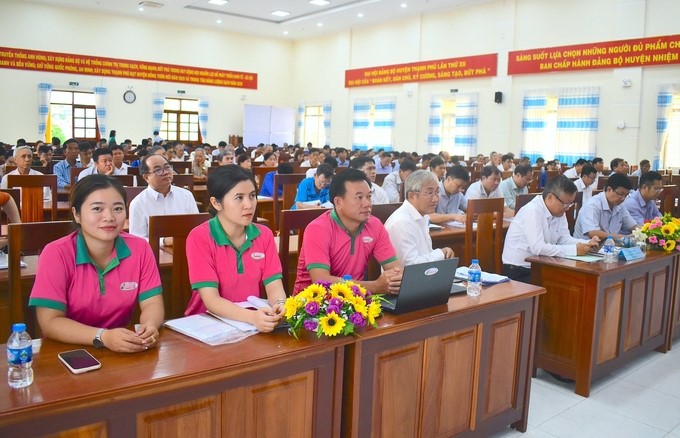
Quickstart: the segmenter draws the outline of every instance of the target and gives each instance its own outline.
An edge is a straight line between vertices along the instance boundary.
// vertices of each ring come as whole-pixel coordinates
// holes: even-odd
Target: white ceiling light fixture
[[[144,10],[144,8],[140,6],[138,7],[138,11],[143,12]]]
[[[286,29],[284,32],[283,30],[283,35],[288,35],[289,33]]]
[[[280,17],[285,17],[291,14],[290,13],[290,12],[279,10],[272,12],[272,15]]]
[[[221,19],[217,19],[216,22],[218,24],[222,24],[222,20]]]
[[[318,6],[324,6],[329,4],[331,2],[327,0],[312,0],[308,2],[310,3],[310,4]]]
[[[163,3],[156,2],[152,1],[143,1],[137,4],[140,8],[141,11],[145,8],[153,9],[157,9],[163,7]]]
[[[364,16],[364,14],[362,13],[358,13],[357,16],[359,18],[363,18]]]
[[[209,0],[208,3],[211,4],[219,6],[222,6],[228,3],[228,0]]]
[[[322,22],[318,22],[320,23],[317,23],[317,27],[323,27],[323,23]]]
[[[401,3],[400,6],[402,8],[406,8],[408,5],[405,3]]]

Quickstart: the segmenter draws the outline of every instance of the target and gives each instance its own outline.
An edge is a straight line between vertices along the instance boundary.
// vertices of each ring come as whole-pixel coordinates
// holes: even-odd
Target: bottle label
[[[469,281],[472,282],[480,282],[481,280],[481,273],[482,272],[478,271],[469,270],[468,273]]]
[[[7,359],[9,365],[19,365],[31,362],[32,360],[32,346],[28,345],[30,346],[20,349],[7,348]]]

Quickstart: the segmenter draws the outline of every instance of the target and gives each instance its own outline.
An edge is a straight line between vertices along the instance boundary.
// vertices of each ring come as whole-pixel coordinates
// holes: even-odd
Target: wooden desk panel
[[[65,431],[68,435],[95,436],[99,430],[111,437],[150,436],[164,437],[179,434],[197,436],[283,436],[287,437],[340,436],[340,399],[344,345],[352,341],[352,337],[329,340],[318,340],[310,336],[298,341],[283,331],[256,335],[236,344],[211,347],[169,330],[163,330],[158,348],[136,354],[117,354],[104,349],[86,348],[103,363],[100,370],[79,375],[72,374],[57,360],[57,353],[78,347],[45,339],[34,361],[35,381],[24,390],[13,390],[6,385],[0,385],[0,436],[34,436]],[[0,375],[6,375],[7,364],[0,365]]]
[[[653,350],[664,352],[670,348],[673,331],[673,304],[677,297],[678,254],[668,255],[651,250],[643,260],[613,264],[587,263],[552,257],[531,257],[526,259],[532,263],[532,282],[546,288],[547,292],[540,300],[535,366],[575,380],[577,394],[588,397],[592,381]]]
[[[527,423],[538,299],[544,288],[516,282],[509,282],[484,289],[479,300],[462,295],[451,298],[447,307],[441,306],[397,316],[388,315],[378,320],[379,330],[365,330],[347,349],[345,369],[343,436],[363,437],[426,436],[450,436],[464,433],[479,436],[487,436],[510,425],[525,432]]]

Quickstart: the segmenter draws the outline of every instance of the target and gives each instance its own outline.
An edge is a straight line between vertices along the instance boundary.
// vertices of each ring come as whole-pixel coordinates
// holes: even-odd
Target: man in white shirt
[[[577,190],[573,182],[562,174],[549,180],[541,196],[537,196],[520,210],[508,229],[502,254],[503,274],[515,280],[525,282],[530,282],[530,263],[524,259],[533,256],[555,256],[560,257],[567,256],[584,255],[588,253],[591,246],[596,246],[600,238],[594,237],[589,240],[577,239],[570,235],[566,218],[564,214],[573,204]]]
[[[0,188],[4,189],[8,189],[8,175],[43,175],[43,173],[30,168],[33,160],[33,152],[29,146],[24,145],[22,146],[17,146],[14,150],[13,154],[15,163],[17,167],[16,169],[4,175],[0,183]],[[48,186],[43,188],[43,201],[51,201],[51,191]]]
[[[481,173],[481,179],[471,184],[467,190],[465,195],[466,201],[473,199],[500,198],[504,198],[499,188],[501,180],[500,172],[496,166],[483,166]],[[504,217],[514,217],[514,211],[505,205],[504,210]]]
[[[571,179],[578,178],[582,172],[583,166],[587,164],[586,160],[582,158],[581,158],[576,161],[576,162],[572,168],[566,170],[564,173],[565,176]]]
[[[154,154],[145,156],[140,162],[140,173],[147,182],[149,186],[144,190],[130,203],[129,220],[130,233],[148,239],[148,225],[150,216],[158,215],[198,213],[195,198],[189,190],[172,185],[173,175],[171,166],[163,156]],[[161,243],[167,246],[172,245],[172,237],[162,239]]]
[[[400,166],[399,170],[393,172],[385,177],[382,187],[388,197],[389,202],[393,203],[402,201],[401,196],[401,189],[404,182],[412,172],[416,171],[417,167],[415,162],[409,159],[403,161]]]
[[[350,167],[364,172],[371,182],[371,192],[372,196],[371,201],[373,205],[378,204],[384,204],[389,203],[389,199],[385,191],[380,186],[375,183],[376,175],[376,170],[374,160],[367,156],[364,156],[353,159],[350,164]]]
[[[123,148],[119,145],[115,145],[110,147],[112,153],[112,157],[114,170],[114,175],[128,175],[128,170],[129,165],[123,162],[124,158],[124,153]]]
[[[336,149],[336,154],[338,163],[338,167],[349,167],[350,161],[348,158],[347,150],[345,148],[339,147],[337,148]]]
[[[81,167],[86,168],[94,166],[94,162],[92,158],[94,146],[88,141],[81,141],[78,146],[79,150],[79,160],[81,164]]]
[[[396,251],[398,260],[405,266],[415,264],[452,258],[454,254],[453,250],[447,247],[438,249],[432,249],[432,242],[429,232],[429,214],[433,213],[437,204],[439,191],[438,182],[434,174],[425,170],[416,170],[405,180],[405,201],[388,219],[385,224],[391,242]]]
[[[651,168],[651,164],[649,160],[645,159],[641,161],[640,161],[638,169],[634,171],[631,175],[640,177],[643,174],[650,171]]]
[[[581,170],[580,177],[574,182],[576,186],[578,191],[583,193],[582,197],[582,201],[581,205],[584,205],[591,199],[593,190],[595,188],[595,184],[594,184],[597,179],[597,172],[595,168],[591,165],[585,164]]]
[[[320,150],[316,148],[313,148],[309,150],[309,156],[307,160],[303,161],[300,165],[300,167],[308,167],[317,168],[320,163],[319,157],[320,151]]]
[[[460,166],[454,166],[448,169],[445,180],[439,183],[439,198],[435,213],[430,214],[430,221],[437,224],[455,221],[465,223],[466,219],[467,202],[463,193],[468,185],[470,178],[468,170]]]
[[[515,211],[516,199],[519,194],[527,194],[529,184],[531,183],[533,174],[531,166],[527,164],[519,164],[515,169],[512,176],[502,181],[499,186],[499,189],[505,201],[505,206]]]
[[[114,169],[112,157],[112,150],[108,148],[99,148],[94,151],[92,159],[95,165],[87,168],[78,174],[77,182],[81,180],[81,179],[90,175],[96,174],[113,175],[114,173]]]

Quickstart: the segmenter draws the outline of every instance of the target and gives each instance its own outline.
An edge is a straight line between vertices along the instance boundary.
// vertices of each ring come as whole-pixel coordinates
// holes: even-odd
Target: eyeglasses
[[[413,193],[415,193],[419,195],[422,195],[426,197],[431,199],[435,197],[439,197],[440,194],[439,191],[425,192],[414,191]]]
[[[615,190],[612,190],[612,192],[616,194],[619,198],[624,198],[628,196],[628,192],[624,193],[623,194]]]
[[[574,205],[574,202],[568,203],[566,203],[560,199],[560,198],[556,193],[552,192],[551,192],[560,203],[562,203],[564,209],[566,210],[570,208]]]
[[[150,173],[154,173],[157,176],[161,176],[165,174],[166,173],[171,173],[172,171],[172,166],[168,165],[165,165],[165,166],[153,169]]]

